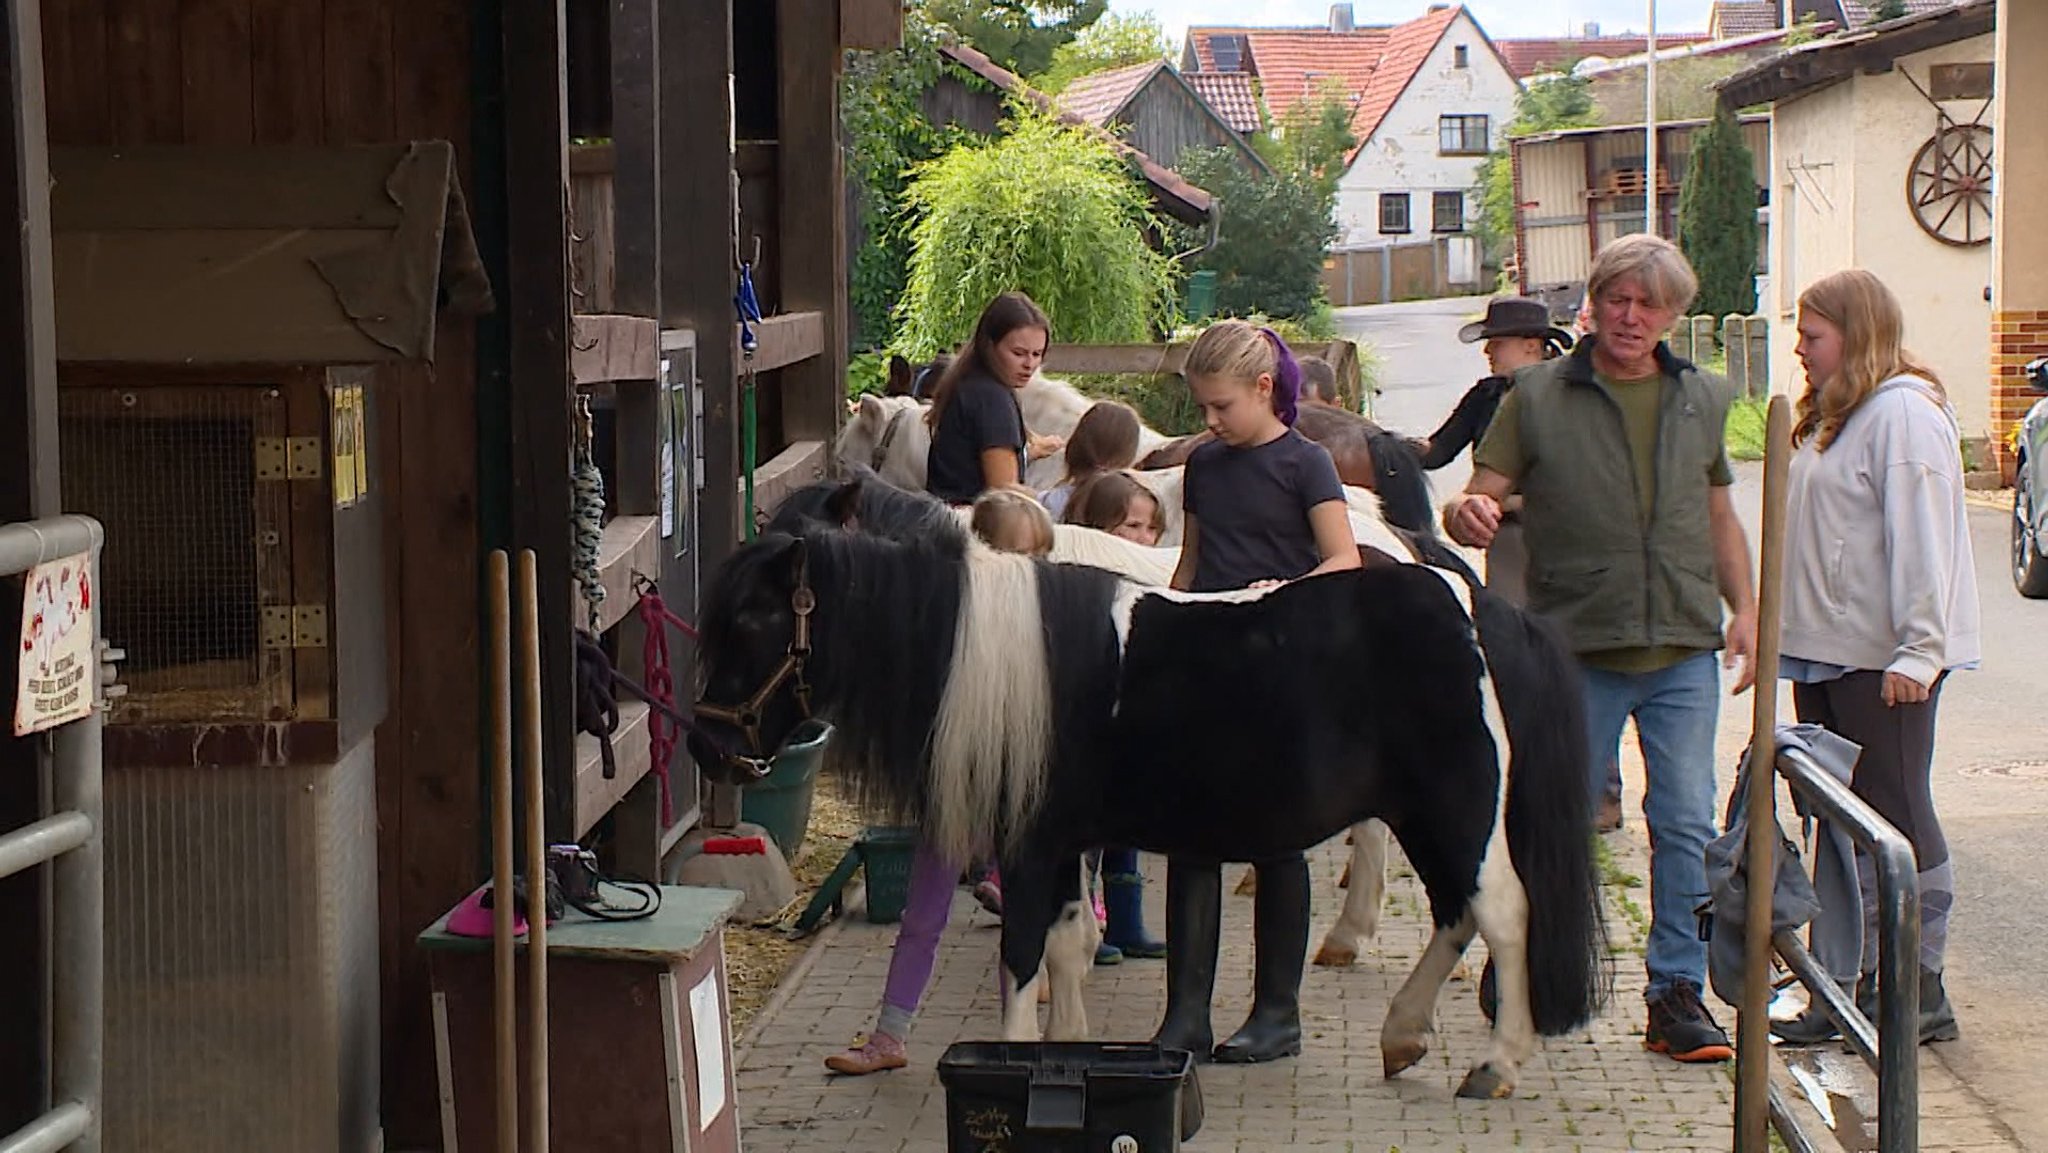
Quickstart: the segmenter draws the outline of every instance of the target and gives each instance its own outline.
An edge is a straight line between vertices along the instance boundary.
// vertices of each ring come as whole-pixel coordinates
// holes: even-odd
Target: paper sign
[[[88,716],[96,702],[98,676],[94,652],[93,593],[88,555],[81,554],[36,566],[26,574],[22,620],[21,653],[14,732],[18,736],[46,730]]]
[[[725,1045],[717,973],[715,969],[692,988],[689,996],[695,1049],[699,1106],[699,1131],[708,1130],[724,1109],[726,1104]]]

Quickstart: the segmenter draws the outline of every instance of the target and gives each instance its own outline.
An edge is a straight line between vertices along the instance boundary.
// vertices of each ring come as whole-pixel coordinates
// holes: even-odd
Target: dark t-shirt
[[[1199,445],[1187,459],[1184,480],[1184,509],[1198,521],[1198,555],[1192,590],[1203,592],[1237,589],[1262,580],[1290,580],[1308,573],[1323,561],[1307,513],[1318,504],[1345,499],[1333,461],[1325,449],[1293,430],[1264,445],[1236,449],[1216,440]]]
[[[958,382],[934,433],[928,455],[928,491],[941,499],[954,504],[973,502],[986,488],[980,455],[984,450],[1007,448],[1016,453],[1020,481],[1024,470],[1025,428],[1016,392],[983,373],[970,373]]]

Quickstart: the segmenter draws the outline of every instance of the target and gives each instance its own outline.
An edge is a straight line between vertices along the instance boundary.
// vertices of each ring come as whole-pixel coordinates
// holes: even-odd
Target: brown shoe
[[[843,1052],[826,1058],[825,1065],[830,1071],[849,1076],[857,1076],[906,1067],[908,1062],[903,1042],[885,1033],[877,1033],[868,1039],[856,1039],[856,1045]]]
[[[1619,830],[1623,824],[1623,817],[1621,803],[1619,797],[1603,796],[1596,810],[1595,823],[1596,832],[1607,833]]]

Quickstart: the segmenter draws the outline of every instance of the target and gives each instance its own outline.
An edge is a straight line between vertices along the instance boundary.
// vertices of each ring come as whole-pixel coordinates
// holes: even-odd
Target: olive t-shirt
[[[1199,593],[1239,589],[1261,580],[1291,580],[1307,574],[1323,561],[1307,513],[1317,505],[1345,497],[1329,452],[1290,428],[1285,434],[1262,445],[1236,448],[1215,440],[1200,445],[1187,458],[1183,486],[1184,510],[1197,520],[1197,559],[1191,588]]]
[[[1646,529],[1655,505],[1657,477],[1656,464],[1662,396],[1662,375],[1624,381],[1596,374],[1597,383],[1613,398],[1622,415],[1625,435],[1631,453],[1640,521]],[[1474,455],[1475,464],[1517,481],[1529,463],[1520,440],[1519,391],[1510,389]],[[1607,671],[1634,674],[1665,669],[1694,654],[1692,650],[1671,645],[1584,653],[1580,658],[1587,664]],[[1709,469],[1709,484],[1721,488],[1733,483],[1732,468],[1724,450]]]
[[[976,372],[959,379],[932,438],[927,461],[927,491],[949,503],[962,504],[974,501],[986,488],[981,458],[983,450],[1011,448],[1017,459],[1017,472],[1020,482],[1024,474],[1025,428],[1016,392],[988,375]]]

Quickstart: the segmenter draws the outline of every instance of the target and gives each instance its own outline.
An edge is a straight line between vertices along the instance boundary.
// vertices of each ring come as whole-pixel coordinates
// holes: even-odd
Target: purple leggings
[[[906,900],[884,988],[878,1030],[901,1040],[906,1039],[935,967],[937,947],[948,922],[959,867],[921,844],[914,855]]]

